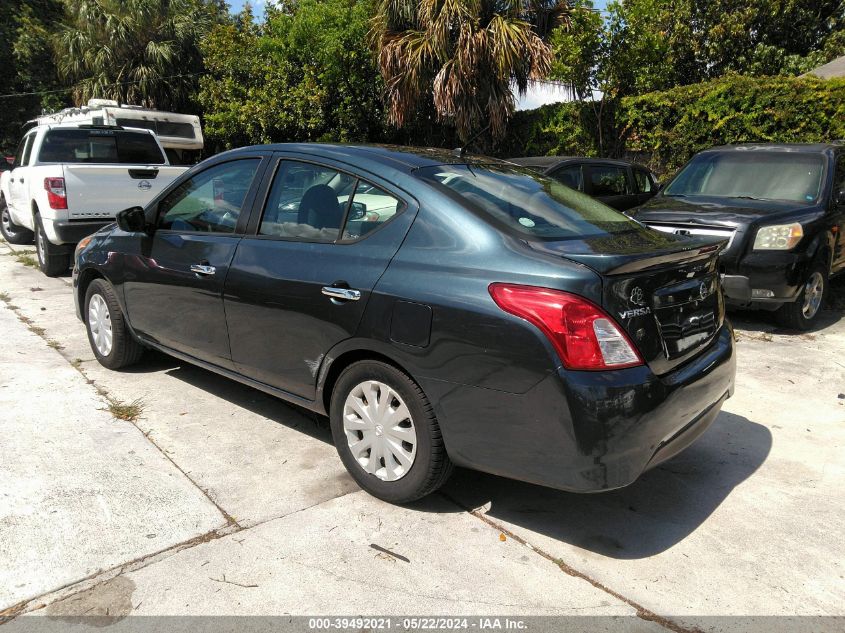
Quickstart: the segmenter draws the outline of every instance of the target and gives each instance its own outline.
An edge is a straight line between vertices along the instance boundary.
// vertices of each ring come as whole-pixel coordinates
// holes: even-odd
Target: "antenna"
[[[454,155],[459,158],[463,158],[466,153],[467,147],[481,136],[490,129],[490,123],[476,133],[467,140],[464,146],[455,148],[453,152]]]

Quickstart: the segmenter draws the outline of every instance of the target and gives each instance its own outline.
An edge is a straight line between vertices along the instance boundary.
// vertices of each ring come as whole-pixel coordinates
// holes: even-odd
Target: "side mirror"
[[[146,216],[143,208],[139,206],[135,206],[123,210],[117,213],[116,218],[117,225],[122,231],[129,232],[147,232]]]
[[[366,214],[367,208],[365,203],[357,202],[352,201],[351,208],[350,207],[349,218],[350,221],[360,220],[364,218]]]

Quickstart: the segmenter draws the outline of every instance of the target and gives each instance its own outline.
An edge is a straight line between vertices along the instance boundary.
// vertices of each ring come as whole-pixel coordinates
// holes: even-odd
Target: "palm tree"
[[[197,76],[203,65],[196,45],[199,39],[221,15],[222,2],[210,0],[65,0],[66,18],[54,40],[55,57],[60,77],[73,84],[73,100],[80,104],[92,97],[112,98],[127,103],[174,110],[184,109],[195,89]]]
[[[414,117],[423,98],[432,99],[438,118],[452,122],[464,143],[476,132],[488,125],[494,138],[503,138],[508,120],[515,108],[514,86],[520,95],[524,95],[530,83],[545,78],[551,70],[552,52],[545,39],[555,27],[568,25],[572,6],[569,0],[379,0],[370,35],[385,84],[389,122],[401,128]]]

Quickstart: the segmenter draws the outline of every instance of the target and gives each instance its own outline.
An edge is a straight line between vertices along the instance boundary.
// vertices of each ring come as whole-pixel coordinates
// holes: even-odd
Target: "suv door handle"
[[[348,301],[358,301],[361,297],[361,292],[358,290],[333,286],[327,286],[322,288],[322,294],[333,299]]]
[[[196,274],[206,276],[214,275],[216,271],[216,267],[205,264],[192,264],[189,269]]]

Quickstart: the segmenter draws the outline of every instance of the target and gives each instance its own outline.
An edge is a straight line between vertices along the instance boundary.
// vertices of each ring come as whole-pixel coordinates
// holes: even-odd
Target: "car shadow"
[[[443,490],[444,494],[467,510],[487,506],[486,516],[609,557],[619,559],[639,559],[655,555],[672,547],[694,532],[719,506],[736,487],[752,475],[766,460],[772,445],[772,436],[768,428],[731,413],[722,412],[703,436],[683,453],[644,474],[633,484],[625,488],[600,494],[578,494],[565,492],[462,469],[458,471]],[[418,509],[426,510],[424,500]]]
[[[686,451],[646,473],[626,488],[599,494],[574,494],[464,469],[457,470],[442,492],[455,503],[444,505],[442,498],[430,497],[407,506],[421,512],[461,511],[486,506],[486,516],[616,559],[637,559],[652,556],[671,548],[695,531],[741,483],[750,477],[767,459],[773,443],[769,429],[742,416],[722,411],[704,435]],[[127,369],[127,373],[147,373],[159,371],[247,410],[326,443],[332,443],[331,432],[326,418],[214,373],[158,352],[149,352],[140,365]]]
[[[121,370],[126,373],[135,373],[142,374],[162,371],[172,377],[258,415],[303,433],[313,438],[333,445],[328,419],[306,409],[271,396],[259,390],[242,384],[236,381],[182,361],[176,358],[154,350],[147,350],[141,362],[137,365]]]

